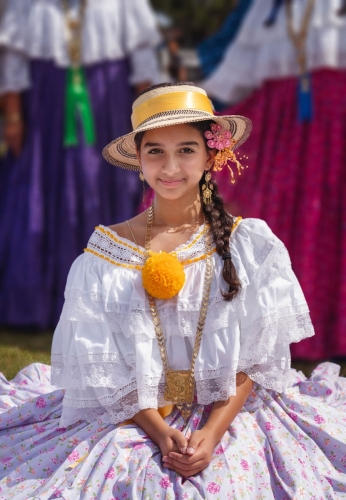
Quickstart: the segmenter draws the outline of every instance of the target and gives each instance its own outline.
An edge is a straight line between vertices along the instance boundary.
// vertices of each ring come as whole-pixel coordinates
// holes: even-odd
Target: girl
[[[40,393],[50,390],[41,370],[27,369],[18,376],[15,387],[0,418],[5,479],[1,483],[3,498],[200,499],[205,498],[294,499],[333,499],[346,492],[345,468],[345,380],[338,376],[338,367],[328,362],[318,367],[310,380],[290,368],[289,344],[314,334],[305,301],[284,247],[262,220],[234,218],[226,212],[213,175],[232,160],[242,169],[233,151],[250,133],[250,122],[242,116],[216,116],[204,91],[190,84],[166,85],[151,88],[134,101],[132,118],[134,131],[114,141],[104,149],[104,157],[118,167],[137,171],[156,193],[151,207],[133,219],[111,227],[97,226],[84,253],[74,262],[67,281],[64,308],[52,342],[52,382],[67,390],[51,392],[16,407],[14,398],[21,398],[20,385],[33,376],[41,384]]]

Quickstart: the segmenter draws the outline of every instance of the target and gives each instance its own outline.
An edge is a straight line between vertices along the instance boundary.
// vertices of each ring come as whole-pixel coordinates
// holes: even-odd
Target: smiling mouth
[[[183,180],[183,178],[179,178],[181,179],[159,179],[162,184],[168,187],[174,187],[180,184]]]

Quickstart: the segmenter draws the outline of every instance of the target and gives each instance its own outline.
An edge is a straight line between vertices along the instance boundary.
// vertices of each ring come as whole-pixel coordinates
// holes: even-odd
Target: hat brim
[[[235,143],[234,149],[240,146],[249,137],[252,127],[251,122],[248,118],[238,115],[216,116],[208,112],[195,110],[176,110],[162,113],[152,116],[144,122],[135,130],[114,140],[103,149],[102,154],[105,159],[111,164],[125,169],[140,172],[140,167],[136,153],[136,145],[134,139],[136,134],[152,129],[207,120],[212,120],[221,125],[225,129],[230,131]]]

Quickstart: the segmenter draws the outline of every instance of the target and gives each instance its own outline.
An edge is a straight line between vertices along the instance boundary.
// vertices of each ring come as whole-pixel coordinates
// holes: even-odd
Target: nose
[[[164,163],[162,167],[162,173],[163,173],[169,176],[172,176],[179,172],[180,170],[178,159],[173,155],[167,155],[165,159]]]

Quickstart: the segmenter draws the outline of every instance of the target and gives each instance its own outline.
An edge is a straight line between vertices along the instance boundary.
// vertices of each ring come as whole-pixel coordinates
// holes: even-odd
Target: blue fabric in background
[[[226,49],[236,36],[243,19],[252,3],[253,0],[239,0],[237,7],[232,11],[220,29],[220,30],[202,42],[197,48],[198,53],[200,60],[203,77],[207,77],[218,65],[221,61],[224,53]]]

